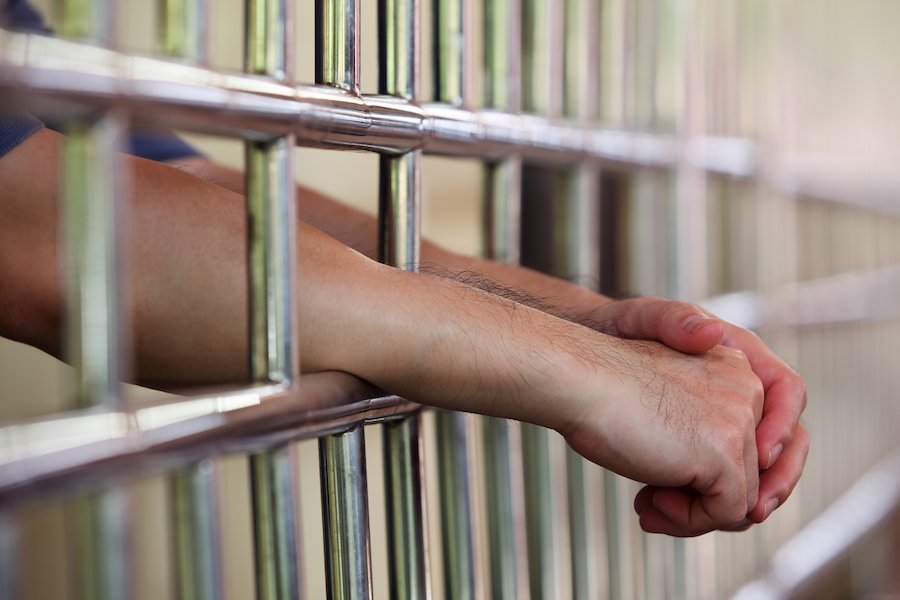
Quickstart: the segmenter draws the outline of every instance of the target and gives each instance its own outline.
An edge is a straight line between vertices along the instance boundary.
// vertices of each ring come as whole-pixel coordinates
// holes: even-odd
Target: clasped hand
[[[617,403],[600,411],[588,405],[563,433],[574,450],[625,476],[649,484],[638,493],[634,505],[644,530],[678,536],[694,536],[718,529],[738,530],[763,521],[790,495],[799,478],[808,453],[809,437],[799,420],[807,400],[803,380],[751,332],[715,318],[694,305],[657,298],[640,298],[612,302],[598,307],[591,317],[599,330],[622,338],[616,362],[621,365]]]

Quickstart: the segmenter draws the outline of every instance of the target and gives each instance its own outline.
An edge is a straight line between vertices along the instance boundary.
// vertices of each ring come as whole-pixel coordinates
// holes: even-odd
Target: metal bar
[[[708,172],[737,177],[749,177],[757,170],[756,145],[748,139],[707,136],[694,139],[682,149],[674,136],[599,127],[584,128],[562,121],[532,115],[524,116],[491,110],[473,111],[441,105],[420,105],[399,99],[368,95],[364,97],[322,86],[292,86],[268,77],[217,73],[199,67],[127,55],[61,40],[0,31],[0,86],[5,92],[0,102],[39,98],[43,101],[28,103],[33,113],[56,116],[72,114],[71,104],[54,101],[64,98],[98,108],[117,106],[134,109],[142,124],[154,124],[225,135],[252,135],[262,140],[293,133],[303,145],[400,153],[419,148],[431,153],[498,159],[516,152],[529,159],[558,163],[588,160],[619,168],[642,166],[668,168],[678,163],[680,151],[685,153],[684,161]]]
[[[418,412],[398,422],[386,424],[383,429],[388,519],[389,583],[392,598],[431,598],[431,589],[426,536],[422,444],[420,427],[421,417]],[[398,156],[379,156],[379,257],[382,262],[409,271],[417,271],[420,257],[421,186],[422,154],[418,149]],[[416,101],[419,95],[420,6],[418,0],[380,0],[378,4],[379,52],[379,93],[412,102]]]
[[[315,83],[342,88],[354,94],[359,94],[360,74],[360,38],[359,17],[360,11],[359,0],[316,0]]]
[[[571,598],[572,594],[572,576],[570,558],[568,502],[564,494],[568,488],[566,477],[566,449],[560,437],[551,438],[549,430],[524,423],[522,429],[528,535],[531,597],[537,599]]]
[[[484,418],[483,423],[486,512],[491,580],[491,597],[529,600],[530,596],[524,473],[521,433],[521,424],[504,419]],[[483,3],[485,63],[484,105],[487,109],[502,110],[517,113],[521,108],[521,3],[517,0],[490,0]],[[517,265],[520,259],[520,234],[522,161],[520,155],[509,155],[502,160],[485,164],[484,184],[483,253],[487,258]]]
[[[74,406],[81,407],[99,405],[116,406],[122,401],[119,386],[123,356],[120,344],[119,282],[118,275],[120,258],[117,252],[121,218],[115,199],[120,192],[116,174],[122,172],[118,169],[116,154],[121,128],[121,119],[114,114],[91,123],[75,122],[68,127],[64,145],[63,179],[64,183],[64,235],[66,247],[67,307],[68,344],[67,359],[75,368]]]
[[[0,597],[7,598],[19,598],[21,591],[19,563],[20,547],[19,543],[20,535],[17,516],[13,511],[3,510],[0,514]]]
[[[522,99],[524,111],[541,115],[553,119],[561,117],[563,106],[563,87],[560,80],[563,73],[564,49],[563,31],[564,17],[564,3],[551,0],[523,0],[522,7]]]
[[[343,434],[320,438],[320,461],[321,467],[323,520],[325,544],[327,597],[344,600],[358,600],[372,598],[371,566],[364,441],[364,430],[359,426]]]
[[[482,421],[484,438],[485,482],[487,509],[485,517],[488,534],[492,598],[514,598],[527,600],[530,596],[527,544],[524,472],[522,457],[521,424],[504,419],[486,418]]]
[[[294,462],[289,444],[251,455],[250,460],[254,523],[254,533],[257,576],[256,580],[257,598],[261,600],[289,599],[300,598],[297,527],[296,516],[300,513],[297,500]]]
[[[293,172],[293,138],[289,135],[270,140],[246,142],[246,190],[248,225],[248,263],[250,326],[250,373],[255,382],[292,385],[299,373],[295,303],[296,275],[296,205]],[[253,504],[257,596],[262,600],[299,597],[299,583],[295,516],[297,512],[296,485],[289,444],[253,454],[250,458]],[[246,0],[246,19],[245,71],[290,81],[293,76],[293,2],[286,0]]]
[[[270,142],[246,142],[247,193],[249,240],[250,322],[251,340],[250,362],[252,378],[257,382],[291,383],[299,372],[296,341],[294,308],[295,248],[295,210],[293,172],[293,142],[289,137]]]
[[[169,491],[172,510],[172,526],[174,545],[173,560],[175,567],[177,596],[182,599],[213,600],[222,596],[222,582],[216,468],[214,459],[207,459],[173,473],[169,480]]]
[[[433,30],[435,41],[433,48],[435,70],[434,93],[435,100],[457,106],[465,106],[469,105],[471,83],[469,77],[471,61],[471,3],[467,0],[436,0],[433,12],[434,25]]]
[[[478,541],[481,522],[476,499],[474,453],[474,418],[470,414],[448,411],[438,411],[436,415],[436,422],[441,502],[441,515],[444,567],[444,582],[445,598],[484,599],[486,592]]]
[[[120,486],[114,486],[97,493],[77,498],[73,503],[70,519],[73,530],[74,555],[76,559],[75,578],[76,597],[86,600],[114,600],[131,596],[130,552],[125,551],[128,547],[128,516],[126,490]]]
[[[426,507],[422,486],[424,461],[420,428],[421,417],[417,414],[398,421],[387,423],[383,426],[387,496],[388,546],[391,556],[389,563],[389,584],[392,598],[403,599],[426,599],[431,597],[428,545],[425,539]]]
[[[441,410],[436,413],[436,424],[439,476],[441,495],[441,515],[444,568],[444,590],[447,598],[483,598],[486,592],[478,542],[481,521],[477,499],[477,487],[474,450],[475,416],[468,414]],[[469,16],[470,8],[467,0],[439,0],[434,3],[434,42],[433,49],[435,102],[465,107],[468,102],[469,87],[468,76],[471,23]]]
[[[162,52],[169,56],[187,59],[199,64],[207,65],[209,60],[209,28],[207,24],[209,14],[208,5],[208,0],[158,0],[157,7],[159,15],[159,45]]]
[[[59,14],[59,35],[72,39],[85,39],[92,40],[104,46],[109,46],[113,40],[115,7],[113,0],[56,0]]]
[[[554,204],[555,231],[556,275],[595,289],[600,279],[600,173],[596,164],[585,162],[566,173],[563,197]],[[567,448],[566,457],[569,509],[569,534],[572,575],[572,597],[580,600],[601,597],[600,540],[597,536],[597,524],[601,519],[593,496],[595,485],[594,478],[599,477],[599,469]],[[596,121],[599,108],[596,65],[600,58],[596,32],[599,27],[599,5],[595,1],[569,0],[565,3],[565,61],[563,112],[569,117],[586,124]]]
[[[525,424],[522,429],[531,585],[531,596],[536,599],[571,598],[573,579],[571,556],[569,515],[566,448],[562,439],[548,430]],[[522,94],[523,110],[551,120],[563,117],[564,3],[550,0],[525,0],[522,5]],[[565,202],[557,185],[557,197],[553,201]]]

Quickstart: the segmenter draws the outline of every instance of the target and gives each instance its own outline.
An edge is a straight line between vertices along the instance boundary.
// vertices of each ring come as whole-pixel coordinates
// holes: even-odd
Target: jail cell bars
[[[900,293],[900,215],[894,202],[832,193],[854,188],[814,169],[794,172],[784,163],[763,164],[763,151],[779,151],[778,115],[740,105],[766,86],[747,58],[757,38],[739,36],[757,9],[742,1],[596,0],[436,0],[427,8],[417,0],[378,0],[378,93],[362,93],[361,0],[317,0],[314,7],[283,0],[245,0],[243,73],[216,72],[208,24],[219,5],[205,0],[158,0],[158,59],[117,51],[114,1],[60,0],[58,40],[0,31],[0,85],[11,99],[41,99],[36,111],[63,111],[67,140],[63,161],[68,359],[76,372],[66,411],[0,428],[0,597],[35,597],[34,577],[25,574],[35,544],[33,511],[49,513],[66,525],[71,551],[59,550],[69,597],[113,599],[147,593],[137,554],[133,471],[160,480],[163,574],[161,593],[180,598],[233,597],[223,539],[236,527],[223,509],[222,465],[237,456],[245,479],[247,563],[257,597],[410,598],[721,598],[761,572],[776,549],[897,442],[897,379],[888,356],[896,356],[900,312],[890,300]],[[641,534],[630,504],[638,485],[582,461],[552,431],[442,410],[426,423],[422,408],[397,397],[372,397],[348,379],[328,375],[299,378],[296,305],[294,146],[379,153],[379,257],[388,265],[414,271],[419,267],[424,153],[474,157],[482,163],[484,256],[511,263],[523,262],[606,293],[660,294],[702,302],[759,331],[805,375],[822,406],[807,413],[811,435],[838,441],[847,430],[869,434],[815,453],[795,498],[766,525],[745,534],[680,541]],[[144,405],[130,401],[119,382],[128,365],[127,324],[121,315],[122,237],[129,224],[116,152],[130,123],[144,122],[242,138],[245,145],[250,386]],[[365,428],[377,423],[382,435],[386,540],[371,540]],[[304,519],[301,495],[316,479],[298,460],[300,440],[318,440],[320,519]],[[298,80],[294,63],[297,22],[315,20],[314,83]],[[376,542],[387,544],[386,593],[375,584],[372,555]],[[311,528],[322,527],[321,566],[303,551]],[[422,49],[423,7],[432,13],[431,49]],[[437,473],[439,502],[427,502],[427,472]],[[441,511],[437,539],[429,539],[428,509]],[[430,55],[431,87],[424,85],[420,60]],[[434,435],[437,459],[426,457],[426,435]],[[860,394],[866,410],[842,400]],[[867,290],[871,302],[854,301],[857,289]]]

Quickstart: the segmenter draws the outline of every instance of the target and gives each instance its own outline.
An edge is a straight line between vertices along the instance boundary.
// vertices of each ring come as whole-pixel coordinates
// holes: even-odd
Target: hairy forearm
[[[576,284],[523,267],[463,255],[449,251],[424,238],[421,247],[421,270],[510,298],[558,317],[605,331],[611,329],[597,309],[612,300]],[[298,215],[300,219],[372,259],[377,259],[377,220],[372,216],[303,186],[298,186]],[[177,161],[177,167],[238,193],[243,193],[244,178],[241,172],[209,161],[203,158],[191,158]]]
[[[560,427],[562,411],[547,406],[560,374],[572,369],[578,352],[602,356],[604,339],[588,330],[458,282],[425,274],[410,274],[374,262],[305,223],[298,223],[299,315],[303,371],[339,370],[349,372],[392,392],[434,405],[512,417]],[[244,380],[247,376],[247,321],[244,199],[239,195],[171,167],[131,157],[121,157],[134,185],[128,208],[133,227],[121,233],[127,248],[125,310],[134,332],[136,381],[162,387]],[[59,356],[63,274],[58,262],[58,185],[54,177],[40,177],[38,172],[55,162],[63,136],[43,131],[0,162],[0,178],[11,193],[0,204],[4,225],[3,276],[10,283],[0,297],[24,318],[3,320],[2,331],[6,336],[24,340]]]

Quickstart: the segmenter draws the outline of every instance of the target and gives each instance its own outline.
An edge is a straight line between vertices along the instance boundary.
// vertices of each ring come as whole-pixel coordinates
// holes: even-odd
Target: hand
[[[653,342],[621,340],[608,361],[618,374],[612,385],[600,382],[605,389],[591,389],[594,379],[572,380],[572,389],[579,397],[570,404],[581,410],[567,428],[559,429],[572,447],[583,456],[622,475],[651,485],[638,495],[641,524],[644,530],[678,536],[699,535],[716,529],[741,527],[758,502],[759,480],[755,431],[763,413],[763,388],[742,352],[719,346],[702,355],[687,355]],[[611,398],[610,402],[595,401],[596,397]]]
[[[721,320],[692,304],[651,297],[613,301],[596,308],[592,317],[602,331],[627,338],[657,340],[674,349],[689,353],[703,353],[720,344],[742,351],[746,356],[753,371],[762,382],[765,392],[763,415],[756,432],[759,468],[763,471],[760,476],[759,502],[748,515],[749,522],[761,522],[788,498],[798,480],[805,462],[809,444],[808,434],[799,421],[807,402],[805,386],[799,375],[767,348],[754,333]],[[653,490],[644,490],[636,500],[636,510],[644,509]]]

